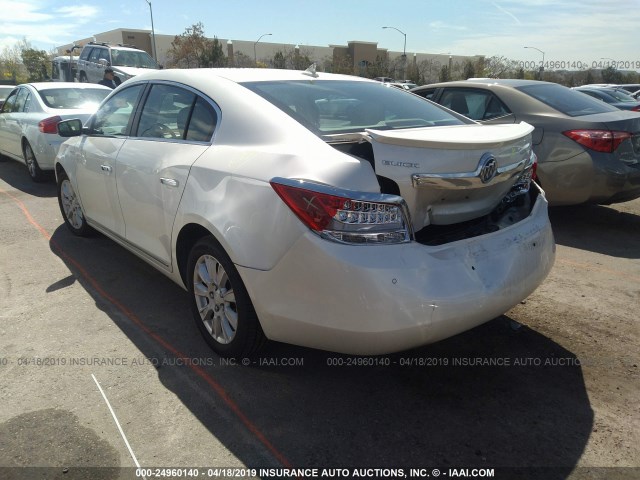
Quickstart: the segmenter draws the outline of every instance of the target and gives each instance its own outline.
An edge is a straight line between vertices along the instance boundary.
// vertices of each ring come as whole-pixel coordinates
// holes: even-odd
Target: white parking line
[[[90,374],[97,386],[109,409],[118,429],[131,456],[137,468],[140,468],[140,465],[131,447],[111,405],[109,401],[94,374]],[[142,478],[146,480],[146,476],[142,475]]]

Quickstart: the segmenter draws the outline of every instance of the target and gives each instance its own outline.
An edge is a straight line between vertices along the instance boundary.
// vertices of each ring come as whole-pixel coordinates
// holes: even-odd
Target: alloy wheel
[[[236,335],[238,323],[238,315],[235,294],[229,276],[220,262],[213,256],[206,254],[198,257],[193,273],[193,290],[197,308],[204,326],[207,331],[216,342],[226,345],[233,341]]]

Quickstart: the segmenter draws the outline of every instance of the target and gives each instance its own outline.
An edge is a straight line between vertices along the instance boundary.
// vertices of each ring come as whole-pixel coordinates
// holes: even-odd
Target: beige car
[[[535,127],[533,134],[533,148],[538,157],[538,177],[551,205],[566,205],[586,203],[608,204],[626,201],[640,197],[640,113],[620,110],[588,96],[554,83],[524,80],[479,79],[435,84],[414,88],[412,92],[484,124],[509,124],[525,122]]]

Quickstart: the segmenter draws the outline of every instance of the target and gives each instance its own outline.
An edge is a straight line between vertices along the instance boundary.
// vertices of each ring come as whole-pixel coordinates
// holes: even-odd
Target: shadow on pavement
[[[55,182],[55,177],[52,172],[51,175],[45,182],[37,183],[30,180],[26,166],[5,156],[0,155],[0,178],[17,190],[36,197],[57,197],[57,188]]]
[[[626,258],[640,258],[640,243],[637,239],[640,235],[640,216],[629,213],[622,212],[606,206],[592,205],[585,205],[581,206],[561,207],[549,208],[549,215],[557,244],[612,256]]]
[[[187,293],[140,260],[101,235],[88,240],[74,237],[62,226],[54,232],[50,245],[101,308],[146,357],[159,362],[158,378],[225,447],[250,468],[282,468],[282,459],[268,449],[242,418],[242,414],[294,468],[473,468],[496,468],[531,467],[556,467],[539,478],[566,478],[578,462],[592,431],[593,416],[581,369],[574,354],[526,326],[512,331],[509,317],[503,317],[451,339],[413,351],[382,357],[352,357],[273,343],[247,366],[226,364],[209,350],[190,317]],[[235,413],[210,383],[188,366],[175,366],[175,356],[160,345],[152,333],[195,360],[209,359],[213,362],[200,367],[239,408]],[[137,317],[144,327],[134,323],[96,289],[96,285]]]

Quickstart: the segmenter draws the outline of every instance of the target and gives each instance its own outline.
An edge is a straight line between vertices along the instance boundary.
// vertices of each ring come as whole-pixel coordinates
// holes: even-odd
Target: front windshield
[[[269,101],[319,136],[325,136],[348,133],[360,132],[367,128],[382,130],[399,129],[415,127],[460,125],[471,122],[455,116],[440,107],[413,94],[377,82],[318,80],[295,81],[249,82],[242,85]]]
[[[38,93],[47,107],[57,109],[88,109],[97,108],[102,101],[111,91],[107,89],[89,88],[52,88],[50,89],[40,90]]]
[[[111,49],[112,62],[112,66],[120,66],[142,68],[157,69],[158,67],[155,61],[147,53],[142,51],[127,50]]]

